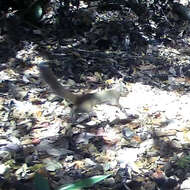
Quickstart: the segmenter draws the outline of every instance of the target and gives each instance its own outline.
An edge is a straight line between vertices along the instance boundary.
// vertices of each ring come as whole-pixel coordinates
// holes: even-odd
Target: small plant
[[[90,187],[99,182],[110,176],[111,175],[98,175],[100,176],[95,176],[79,180],[76,181],[76,182],[69,184],[61,186],[56,190],[81,190],[81,189],[86,187]],[[43,177],[42,175],[38,174],[36,174],[34,180],[35,189],[38,190],[50,190],[49,183],[48,185],[48,180]]]
[[[177,164],[179,167],[184,169],[185,168],[190,167],[190,155],[185,155],[187,156],[184,156],[177,161]]]

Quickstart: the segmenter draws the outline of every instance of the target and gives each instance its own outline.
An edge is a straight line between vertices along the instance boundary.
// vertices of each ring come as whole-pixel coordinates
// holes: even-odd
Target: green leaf
[[[43,11],[41,6],[40,5],[36,5],[33,10],[33,15],[31,15],[35,18],[34,19],[38,20],[36,19],[40,20],[41,16],[42,18]]]
[[[110,176],[110,174],[108,175],[103,175],[95,176],[85,179],[79,180],[74,183],[66,185],[64,185],[58,188],[57,190],[79,190],[85,187],[90,187],[96,183],[97,183],[101,181]]]
[[[190,167],[190,156],[188,155],[185,156],[181,158],[177,161],[177,165],[182,168],[185,168]]]
[[[48,185],[48,180],[41,175],[37,173],[36,175],[35,173],[34,181],[34,185],[36,190],[50,190],[49,183]]]

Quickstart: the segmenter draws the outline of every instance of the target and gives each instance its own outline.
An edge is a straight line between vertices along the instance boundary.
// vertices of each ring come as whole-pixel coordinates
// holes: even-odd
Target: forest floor
[[[122,19],[118,20],[118,11],[97,12],[95,17],[92,9],[88,9],[72,15],[72,28],[62,28],[25,26],[21,23],[14,25],[8,22],[6,35],[1,35],[0,50],[0,74],[1,78],[0,91],[0,182],[1,189],[13,188],[18,189],[34,189],[33,182],[34,175],[38,173],[47,179],[52,189],[56,189],[62,185],[72,183],[77,180],[93,176],[111,174],[108,178],[88,189],[101,189],[154,190],[158,189],[163,190],[186,189],[190,188],[190,108],[190,35],[188,26],[184,27],[180,25],[175,34],[160,41],[146,40],[141,34],[140,27],[135,28],[129,23],[134,21],[134,17],[126,23]],[[75,117],[71,114],[72,110],[71,105],[65,100],[55,95],[42,80],[39,75],[38,64],[44,61],[48,61],[52,69],[62,84],[75,93],[80,94],[106,90],[121,82],[125,84],[128,94],[120,98],[120,103],[122,110],[118,107],[105,104],[98,105],[93,108],[93,113]],[[80,26],[91,27],[88,31]],[[168,33],[167,26],[164,32]],[[160,30],[160,35],[164,35]]]

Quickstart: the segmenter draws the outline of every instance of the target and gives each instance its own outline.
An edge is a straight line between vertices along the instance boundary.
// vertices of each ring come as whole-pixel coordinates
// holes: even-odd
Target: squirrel
[[[39,68],[40,74],[42,78],[50,87],[54,92],[57,95],[65,99],[73,104],[74,113],[87,113],[91,111],[93,107],[94,106],[100,104],[107,104],[115,106],[119,106],[121,108],[119,101],[122,91],[122,87],[118,87],[113,89],[107,90],[105,90],[101,92],[82,94],[82,95],[75,94],[60,84],[50,68],[48,63],[47,62],[43,62],[39,64]]]

